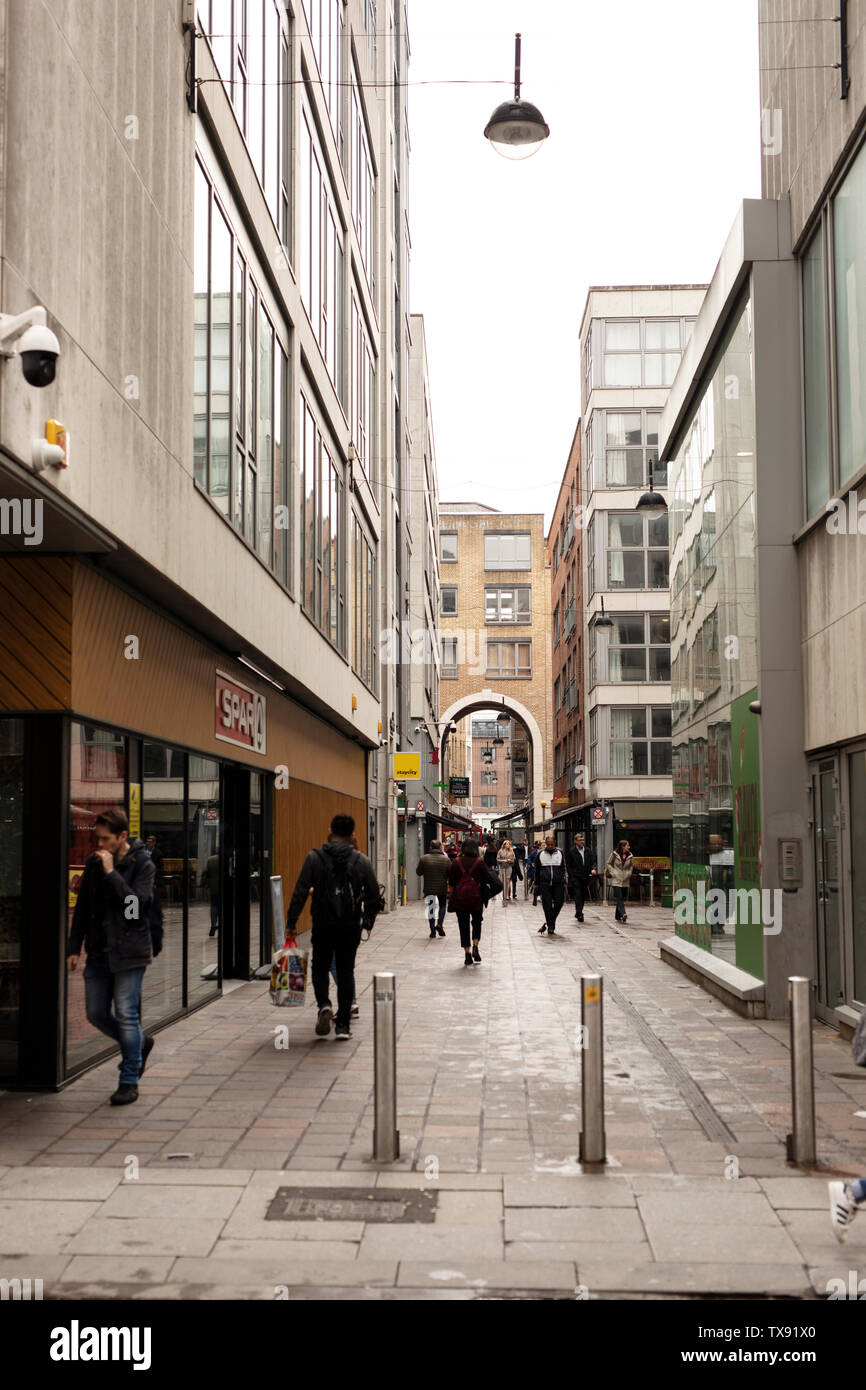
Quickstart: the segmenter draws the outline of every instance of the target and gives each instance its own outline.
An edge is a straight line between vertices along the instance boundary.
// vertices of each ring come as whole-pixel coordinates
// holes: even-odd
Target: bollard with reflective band
[[[373,975],[374,995],[374,1078],[375,1082],[374,1161],[387,1162],[399,1158],[399,1134],[397,1129],[396,1082],[396,1023],[395,976],[393,972],[384,972]]]
[[[582,1125],[579,1156],[582,1163],[604,1163],[606,1159],[606,1142],[604,1125],[603,978],[600,974],[581,975],[582,1099]]]
[[[816,1144],[812,1028],[812,981],[806,977],[789,977],[792,1109],[792,1133],[787,1136],[788,1160],[797,1164],[812,1165],[816,1164]]]

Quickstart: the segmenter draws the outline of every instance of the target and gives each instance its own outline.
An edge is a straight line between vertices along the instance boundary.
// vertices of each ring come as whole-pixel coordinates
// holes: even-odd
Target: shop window
[[[163,950],[148,969],[142,994],[142,1019],[147,1027],[177,1015],[184,1008],[183,945],[185,892],[188,881],[184,810],[186,755],[181,751],[156,742],[144,741],[142,745],[142,805],[141,834],[154,862],[154,889],[159,897],[163,918]],[[189,760],[199,764],[204,760],[197,758]]]
[[[24,769],[24,723],[21,719],[0,718],[0,1076],[13,1076],[17,1070],[19,1047],[20,980],[23,919],[22,875],[23,857]]]
[[[219,991],[219,982],[215,969],[218,958],[218,936],[223,924],[219,894],[221,881],[219,860],[222,842],[220,803],[220,766],[217,760],[202,758],[197,769],[201,775],[194,780],[189,778],[186,824],[186,859],[182,867],[182,881],[188,894],[187,1005],[192,1006]]]

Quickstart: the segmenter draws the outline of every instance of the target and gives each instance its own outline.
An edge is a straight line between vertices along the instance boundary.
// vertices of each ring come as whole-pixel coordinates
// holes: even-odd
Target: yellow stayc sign
[[[393,758],[393,780],[398,781],[421,780],[421,775],[420,763],[421,759],[420,753],[394,753]]]

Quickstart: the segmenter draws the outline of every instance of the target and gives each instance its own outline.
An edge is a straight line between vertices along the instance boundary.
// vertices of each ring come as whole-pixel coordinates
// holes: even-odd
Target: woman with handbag
[[[465,954],[464,965],[469,966],[481,962],[479,947],[483,911],[485,904],[484,889],[492,889],[494,885],[490,872],[479,854],[477,842],[468,838],[463,841],[460,856],[451,863],[448,873],[448,882],[452,886],[447,911],[456,912],[461,942]],[[470,946],[470,927],[471,931],[471,951]]]
[[[627,922],[627,917],[624,905],[624,890],[628,889],[634,866],[634,859],[627,840],[621,840],[608,859],[604,875],[612,884],[616,906],[615,917],[616,921]]]
[[[508,901],[507,886],[511,878],[515,857],[513,849],[509,840],[505,839],[502,843],[497,855],[498,873],[506,889],[504,899],[506,905]]]

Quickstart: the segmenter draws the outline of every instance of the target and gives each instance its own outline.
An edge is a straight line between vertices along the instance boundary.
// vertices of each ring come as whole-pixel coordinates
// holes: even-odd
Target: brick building
[[[583,652],[584,646],[581,512],[580,446],[581,428],[578,422],[559,492],[548,537],[548,553],[551,565],[552,665],[553,798],[552,813],[560,841],[568,845],[575,830],[587,828],[577,813],[577,807],[588,800],[586,777],[580,777],[580,769],[585,765]]]
[[[550,578],[542,515],[503,513],[482,503],[440,503],[441,663],[441,721],[458,721],[475,712],[507,712],[515,723],[512,736],[525,766],[527,811],[524,821],[540,822],[542,800],[549,806],[552,796],[552,762],[550,612]],[[480,788],[471,787],[471,804],[480,811]],[[450,739],[446,738],[445,773],[447,777]]]

